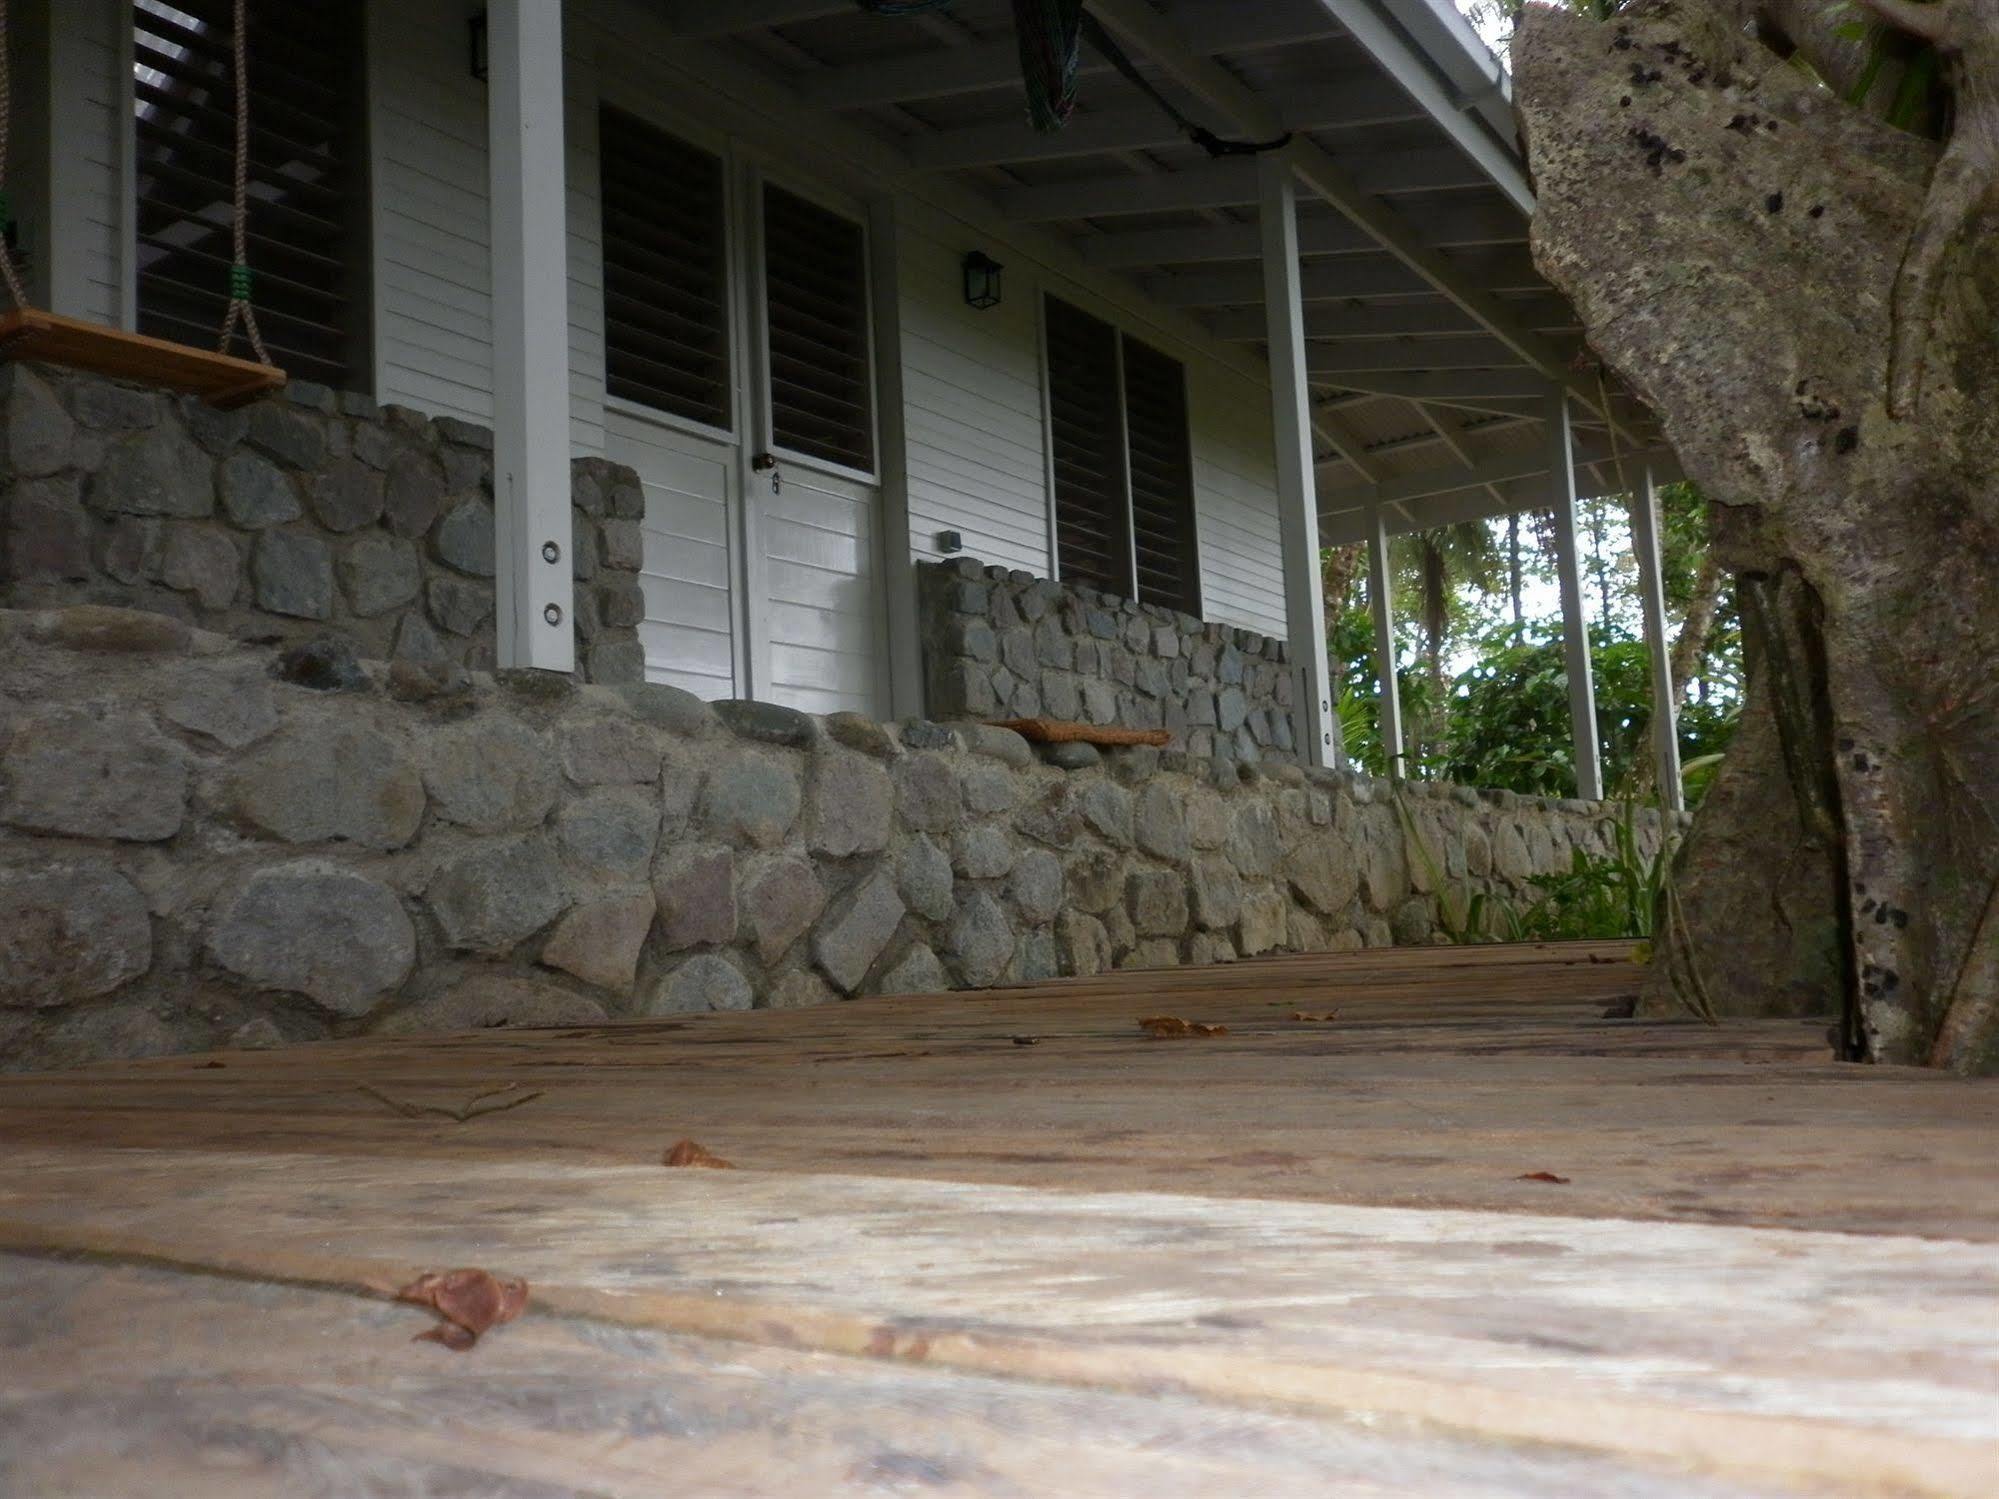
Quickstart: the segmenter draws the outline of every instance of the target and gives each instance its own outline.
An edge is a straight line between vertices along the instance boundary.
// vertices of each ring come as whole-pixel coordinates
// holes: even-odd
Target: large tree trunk
[[[1843,1050],[1877,1060],[1999,1071],[1999,435],[1999,234],[1967,234],[1947,268],[1913,413],[1897,420],[1887,410],[1894,287],[1939,149],[1843,104],[1716,17],[1733,6],[1652,0],[1608,22],[1531,6],[1515,39],[1516,86],[1537,194],[1536,263],[1576,301],[1596,350],[1653,406],[1686,471],[1717,505],[1716,547],[1738,582],[1750,683],[1744,727],[1676,867],[1679,919],[1669,921],[1658,968],[1682,990],[1703,986],[1724,1013],[1805,1008],[1813,999],[1838,1015]]]

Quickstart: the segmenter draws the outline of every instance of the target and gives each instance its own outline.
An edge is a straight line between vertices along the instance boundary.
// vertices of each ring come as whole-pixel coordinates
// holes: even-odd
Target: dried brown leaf
[[[1297,1022],[1330,1022],[1336,1020],[1341,1012],[1337,1008],[1330,1011],[1318,1014],[1311,1013],[1300,1010],[1292,1012],[1290,1019]]]
[[[669,1149],[663,1157],[663,1165],[670,1167],[690,1167],[714,1169],[734,1169],[733,1163],[714,1154],[698,1143],[690,1139],[682,1139]]]
[[[1226,1025],[1208,1025],[1168,1016],[1156,1016],[1140,1019],[1138,1025],[1149,1035],[1155,1038],[1210,1037],[1228,1035]]]
[[[1570,1179],[1547,1171],[1537,1171],[1522,1174],[1515,1179],[1526,1181],[1532,1181],[1559,1184],[1569,1184]]]
[[[422,1274],[399,1291],[396,1299],[431,1308],[442,1320],[441,1324],[417,1336],[416,1340],[436,1341],[455,1351],[466,1351],[487,1329],[518,1319],[529,1300],[526,1280],[496,1277],[486,1270],[471,1267]]]

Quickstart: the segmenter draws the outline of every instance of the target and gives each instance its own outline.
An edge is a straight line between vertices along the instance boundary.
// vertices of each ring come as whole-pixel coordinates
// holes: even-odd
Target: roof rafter
[[[1476,331],[1468,335],[1421,338],[1329,340],[1312,344],[1307,350],[1307,369],[1314,379],[1329,379],[1342,374],[1385,371],[1438,372],[1453,370],[1504,370],[1518,362],[1509,349],[1492,335]],[[1540,376],[1544,393],[1549,381]]]
[[[999,204],[1010,220],[1035,222],[1157,212],[1162,210],[1252,206],[1258,200],[1257,173],[1252,161],[1226,159],[1144,180],[1123,174],[1011,189],[998,195]],[[1433,147],[1370,154],[1355,162],[1355,178],[1368,192],[1388,193],[1489,187],[1483,173],[1452,147]]]
[[[1036,134],[1021,115],[997,123],[943,130],[913,138],[905,144],[912,163],[920,171],[939,171],[1187,144],[1185,135],[1163,110],[1149,102],[1074,114],[1060,132]],[[1423,114],[1394,83],[1370,68],[1342,71],[1309,90],[1293,90],[1274,96],[1273,109],[1284,123],[1273,132],[1362,127],[1422,120]]]
[[[1348,301],[1382,297],[1435,296],[1435,289],[1401,263],[1378,251],[1348,257],[1335,264],[1308,261],[1301,273],[1301,290],[1305,301]],[[1261,276],[1256,270],[1224,268],[1163,273],[1144,279],[1146,292],[1164,305],[1186,307],[1254,305],[1261,298]],[[1497,292],[1545,289],[1525,247],[1456,251],[1448,257],[1467,280]]]
[[[664,0],[660,7],[669,30],[679,36],[691,38],[712,38],[768,27],[855,12],[854,0],[735,0],[719,5],[710,0]]]
[[[830,69],[800,85],[804,102],[837,109],[869,107],[1021,86],[1018,46],[1012,38],[974,44],[953,54],[930,51]],[[1210,52],[1229,52],[1299,44],[1342,35],[1340,27],[1323,14],[1283,7],[1260,9],[1231,4],[1185,14],[1180,23],[1191,44]],[[1086,77],[1109,73],[1111,65],[1093,52],[1083,53],[1078,74]]]
[[[1117,231],[1092,235],[1080,241],[1080,251],[1091,264],[1113,269],[1148,268],[1163,264],[1255,260],[1260,257],[1260,239],[1255,223],[1188,229]],[[1524,244],[1527,226],[1503,204],[1470,202],[1438,208],[1424,217],[1435,244],[1461,247]],[[1306,256],[1378,253],[1380,245],[1363,230],[1342,219],[1325,215],[1301,217],[1298,228],[1301,253]]]
[[[1479,333],[1478,326],[1457,306],[1441,299],[1432,298],[1421,301],[1343,305],[1313,304],[1304,311],[1304,336],[1317,341]],[[1566,333],[1575,329],[1575,313],[1558,295],[1544,294],[1508,300],[1519,316],[1539,330]],[[1210,313],[1206,321],[1217,336],[1234,341],[1254,342],[1263,339],[1262,315],[1254,308],[1231,308]]]
[[[1481,325],[1551,383],[1561,386],[1594,411],[1603,400],[1594,383],[1572,368],[1560,350],[1520,324],[1494,295],[1463,282],[1453,265],[1420,240],[1402,216],[1359,187],[1336,159],[1306,139],[1294,139],[1284,152],[1300,181],[1419,275],[1465,309]],[[1284,123],[1269,104],[1227,69],[1189,49],[1166,19],[1139,0],[1089,0],[1095,13],[1197,96],[1252,135],[1265,138],[1282,133]]]

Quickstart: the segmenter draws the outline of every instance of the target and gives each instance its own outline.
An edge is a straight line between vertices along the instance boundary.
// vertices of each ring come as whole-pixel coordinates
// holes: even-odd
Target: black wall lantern
[[[982,310],[997,306],[1001,301],[1001,278],[1004,266],[980,250],[967,253],[962,261],[965,301],[970,307]]]

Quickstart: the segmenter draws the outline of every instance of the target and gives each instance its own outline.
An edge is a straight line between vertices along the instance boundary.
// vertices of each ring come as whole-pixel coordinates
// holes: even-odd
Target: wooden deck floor
[[[1323,956],[1049,983],[1032,989],[554,1030],[341,1043],[0,1079],[0,1494],[190,1493],[1717,1494],[1773,1493],[1992,1494],[1999,1471],[1999,1084],[1829,1064],[1822,1026],[1607,1020],[1635,977],[1618,947],[1567,946]],[[425,1316],[382,1297],[421,1270],[470,1264],[530,1279],[530,1313],[461,1356],[407,1339]],[[494,1090],[513,1107],[459,1123],[401,1112]],[[737,1171],[666,1170],[661,1152],[689,1136],[736,1163]],[[1136,1021],[1161,1014],[1228,1028],[1225,1036],[1153,1040]]]

